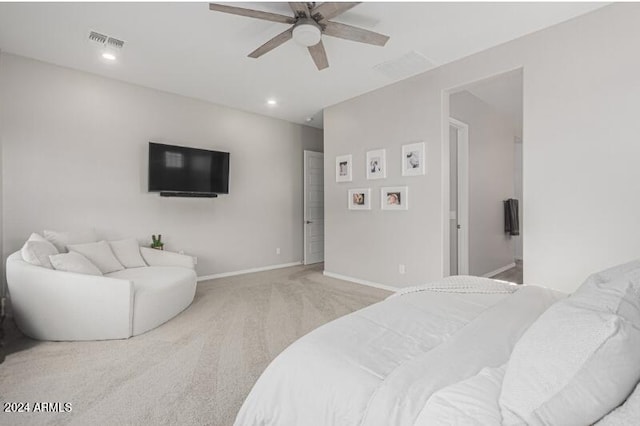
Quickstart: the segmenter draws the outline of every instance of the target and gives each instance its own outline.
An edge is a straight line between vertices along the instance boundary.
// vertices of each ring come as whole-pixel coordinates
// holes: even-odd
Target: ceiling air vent
[[[102,44],[104,44],[107,42],[108,36],[105,35],[94,31],[90,31],[89,36],[89,40],[95,42]]]
[[[432,61],[428,59],[417,51],[411,51],[398,58],[387,61],[374,66],[373,68],[391,80],[395,81],[415,75],[433,68],[436,64]]]
[[[123,47],[124,45],[124,41],[111,37],[109,37],[107,41],[107,44],[111,47],[119,49]]]
[[[97,43],[109,48],[118,49],[123,48],[125,42],[119,39],[94,31],[90,31],[88,37],[89,41]]]

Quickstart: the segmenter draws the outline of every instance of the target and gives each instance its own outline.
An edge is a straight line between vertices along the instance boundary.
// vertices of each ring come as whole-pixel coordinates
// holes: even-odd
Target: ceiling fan
[[[322,35],[330,36],[379,46],[384,46],[389,39],[389,36],[329,20],[358,5],[361,2],[327,2],[316,5],[316,2],[288,2],[294,14],[293,17],[279,14],[212,3],[208,4],[210,10],[292,25],[289,29],[277,35],[252,52],[248,56],[252,58],[258,58],[293,38],[298,43],[307,47],[312,58],[319,71],[329,66],[328,60],[322,40]]]

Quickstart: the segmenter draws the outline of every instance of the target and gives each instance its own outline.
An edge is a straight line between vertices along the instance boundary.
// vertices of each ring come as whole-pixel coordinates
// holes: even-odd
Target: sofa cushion
[[[52,255],[49,258],[54,269],[62,271],[91,275],[101,276],[102,274],[100,270],[88,259],[79,253],[73,252],[69,253],[64,253]]]
[[[70,251],[79,253],[87,258],[100,269],[103,274],[107,274],[113,272],[125,269],[115,256],[109,245],[106,241],[101,241],[97,242],[82,244],[73,244],[67,246]]]
[[[133,281],[134,287],[134,302],[133,335],[138,335],[158,326],[175,316],[189,306],[193,300],[195,294],[197,277],[194,270],[181,267],[163,266],[128,269],[108,274],[105,276]]]
[[[47,230],[44,231],[44,237],[49,241],[54,244],[60,253],[68,252],[67,246],[70,244],[80,244],[99,241],[97,235],[93,229],[89,230],[83,231],[75,231],[63,232]]]
[[[59,253],[56,247],[39,234],[33,233],[21,249],[21,254],[24,261],[34,265],[52,269],[53,267],[48,256],[54,255]]]
[[[130,239],[126,239],[114,241],[109,241],[109,244],[114,254],[120,263],[126,268],[134,268],[147,266],[140,253],[140,248],[138,242],[132,238]]]

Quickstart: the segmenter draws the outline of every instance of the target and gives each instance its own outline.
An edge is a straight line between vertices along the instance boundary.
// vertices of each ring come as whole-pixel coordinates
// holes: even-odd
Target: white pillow
[[[638,384],[633,392],[623,405],[618,407],[598,422],[595,426],[628,426],[635,425],[639,422],[640,416],[640,384]]]
[[[632,271],[640,269],[640,260],[635,260],[623,264],[617,265],[602,271],[593,274],[587,278],[587,280],[580,286],[583,287],[588,286],[593,283],[598,283],[609,282],[619,278],[623,276]]]
[[[570,298],[573,302],[595,310],[612,313],[623,317],[632,322],[640,329],[640,266],[612,280],[605,282],[604,281],[588,279]]]
[[[94,264],[100,270],[102,274],[107,274],[113,272],[119,271],[124,269],[113,253],[109,245],[106,241],[83,244],[73,244],[67,246],[70,252],[77,252],[84,256]]]
[[[50,256],[50,261],[56,271],[57,270],[78,273],[83,274],[101,276],[103,275],[98,268],[82,255],[76,252],[72,252],[70,253],[63,253]]]
[[[59,253],[56,247],[41,236],[37,234],[33,233],[25,243],[21,250],[23,260],[31,264],[51,269],[53,268],[49,258],[50,255],[54,255]]]
[[[32,233],[28,239],[27,241],[48,241],[48,240],[39,234],[37,233]]]
[[[54,244],[60,253],[68,252],[67,246],[71,244],[80,244],[99,241],[97,235],[93,229],[84,231],[63,232],[44,230],[44,237],[49,241]]]
[[[125,240],[109,241],[109,244],[115,256],[122,265],[126,268],[130,268],[143,267],[147,266],[140,253],[140,248],[138,242],[134,239],[123,239]]]
[[[516,344],[508,364],[499,401],[505,425],[520,424],[558,424],[567,425],[592,424],[624,401],[640,378],[640,310],[632,303],[626,300],[627,290],[640,288],[640,270],[633,270],[625,275],[605,285],[595,286],[589,279],[574,295],[553,305],[530,327]]]

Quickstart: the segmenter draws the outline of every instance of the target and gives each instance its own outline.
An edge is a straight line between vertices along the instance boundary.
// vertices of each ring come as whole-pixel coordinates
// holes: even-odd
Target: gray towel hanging
[[[504,226],[505,233],[508,233],[510,235],[515,236],[519,235],[519,224],[518,203],[518,199],[509,199],[504,201],[504,220],[505,228]]]

